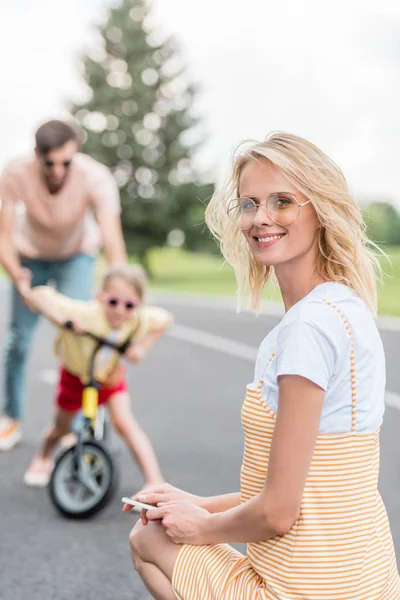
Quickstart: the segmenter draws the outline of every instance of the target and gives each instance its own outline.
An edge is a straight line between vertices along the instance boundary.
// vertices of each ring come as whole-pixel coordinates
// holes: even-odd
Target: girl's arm
[[[267,477],[262,491],[250,500],[223,512],[209,513],[196,506],[179,503],[170,503],[147,512],[147,520],[162,520],[170,538],[177,543],[200,544],[207,544],[263,541],[273,537],[286,534],[298,518],[305,484],[309,470],[317,437],[324,396],[324,390],[309,380],[297,375],[284,375],[279,378],[279,408],[271,448]]]
[[[31,288],[25,291],[24,296],[24,300],[33,311],[40,313],[58,327],[62,327],[66,320],[66,315],[60,308],[54,305],[45,290],[45,288]]]
[[[165,333],[167,329],[172,325],[173,319],[171,315],[169,319],[166,323],[164,327],[155,331],[146,334],[143,338],[138,341],[133,343],[124,354],[124,358],[130,362],[137,363],[144,358],[153,347],[162,337]]]

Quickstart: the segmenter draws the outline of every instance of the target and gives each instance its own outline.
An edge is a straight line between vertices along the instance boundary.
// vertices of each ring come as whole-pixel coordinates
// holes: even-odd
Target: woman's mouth
[[[261,237],[254,237],[258,247],[261,248],[266,248],[276,243],[284,237],[287,234],[283,233],[282,234],[278,234],[265,236]]]

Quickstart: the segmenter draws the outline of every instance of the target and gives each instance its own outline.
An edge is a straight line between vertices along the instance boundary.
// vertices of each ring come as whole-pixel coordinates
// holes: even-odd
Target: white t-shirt
[[[356,432],[365,433],[374,431],[381,425],[384,411],[385,373],[385,359],[383,345],[373,315],[356,293],[346,286],[338,283],[328,282],[319,285],[287,312],[279,324],[269,333],[260,346],[256,363],[254,381],[251,387],[256,388],[263,377],[262,395],[269,408],[276,414],[278,407],[278,376],[286,374],[300,375],[314,382],[326,391],[319,429],[319,433],[345,433],[351,431],[352,397],[351,387],[350,338],[339,314],[322,299],[328,300],[340,309],[347,321],[352,333],[354,346],[357,393],[356,416]],[[267,369],[267,365],[274,352],[275,356]]]

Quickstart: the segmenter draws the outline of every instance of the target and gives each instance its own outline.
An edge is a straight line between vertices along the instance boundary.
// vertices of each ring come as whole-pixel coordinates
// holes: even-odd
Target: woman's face
[[[293,195],[300,205],[309,200],[295,188],[282,173],[265,160],[249,161],[244,167],[241,174],[239,185],[239,191],[240,197],[251,197],[258,205],[259,201],[263,206],[259,207],[250,228],[243,232],[256,259],[261,264],[267,266],[277,266],[297,259],[311,251],[315,245],[317,240],[316,234],[319,227],[319,223],[316,212],[311,203],[301,207],[299,216],[293,223],[284,227],[275,223],[265,209],[265,204],[270,195],[280,192],[287,192]]]

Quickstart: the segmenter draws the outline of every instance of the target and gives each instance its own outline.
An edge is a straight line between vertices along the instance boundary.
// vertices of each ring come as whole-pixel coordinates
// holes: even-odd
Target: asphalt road
[[[140,489],[142,481],[135,464],[119,440],[113,440],[113,447],[118,454],[121,476],[118,492],[109,506],[91,521],[79,522],[65,520],[56,513],[45,490],[27,489],[22,482],[24,472],[52,413],[53,378],[56,365],[51,350],[54,329],[43,322],[38,329],[29,367],[23,442],[13,452],[0,454],[0,598],[6,600],[143,600],[150,598],[132,567],[128,544],[128,534],[137,516],[121,512],[121,497]],[[201,331],[246,345],[242,357],[240,347],[235,355],[208,347],[211,339],[197,343],[186,341],[172,331],[141,365],[129,369],[129,381],[135,415],[153,442],[166,478],[176,485],[200,494],[215,494],[238,490],[243,441],[240,423],[240,412],[245,386],[252,378],[253,365],[250,356],[246,356],[246,347],[255,348],[276,321],[276,317],[255,317],[249,314],[237,315],[232,311],[194,306],[179,306],[166,303],[175,314],[177,326]],[[398,465],[400,411],[388,407],[382,432],[381,475],[380,488],[388,510],[397,551],[400,558],[400,469]],[[388,388],[400,393],[400,375],[397,365],[398,332],[383,332],[388,361]],[[0,328],[4,333],[7,310],[7,300],[4,290],[0,290],[1,311]]]

